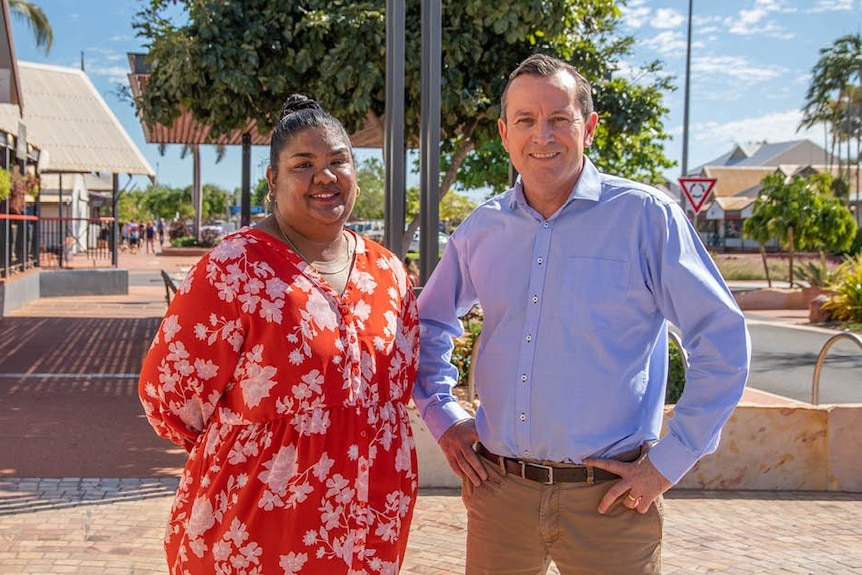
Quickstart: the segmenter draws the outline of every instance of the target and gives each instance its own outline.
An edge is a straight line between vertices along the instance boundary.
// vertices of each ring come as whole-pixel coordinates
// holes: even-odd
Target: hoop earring
[[[361,188],[358,186],[356,186],[356,196],[358,197],[361,193]]]

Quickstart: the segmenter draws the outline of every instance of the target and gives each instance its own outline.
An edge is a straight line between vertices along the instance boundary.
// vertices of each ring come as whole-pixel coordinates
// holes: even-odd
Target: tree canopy
[[[852,213],[832,193],[832,176],[828,173],[805,176],[798,174],[789,179],[780,173],[774,173],[764,178],[761,192],[755,203],[752,216],[743,223],[743,236],[756,240],[762,246],[772,238],[776,238],[781,246],[789,251],[789,282],[794,283],[794,255],[797,250],[817,250],[822,253],[847,251],[852,244],[857,227]]]
[[[150,0],[137,14],[134,25],[147,44],[151,74],[144,97],[137,103],[146,123],[171,125],[183,110],[189,110],[198,121],[210,126],[213,136],[243,129],[252,118],[264,132],[276,123],[285,97],[294,92],[306,93],[341,120],[352,134],[365,126],[369,119],[381,126],[385,110],[385,0]],[[508,164],[498,140],[499,99],[510,71],[531,53],[545,52],[574,63],[593,84],[596,107],[602,119],[591,156],[600,168],[644,181],[659,182],[662,170],[674,165],[664,155],[661,143],[669,138],[662,125],[662,94],[673,88],[656,63],[650,64],[637,83],[615,76],[621,59],[629,55],[633,39],[616,35],[621,12],[613,0],[481,0],[443,3],[442,26],[441,137],[441,196],[457,181],[462,165],[475,149],[485,153],[487,162],[467,162],[461,186],[502,185]],[[421,50],[420,0],[408,0],[406,21],[405,104],[405,138],[409,145],[419,141]],[[180,6],[183,18],[171,19]]]
[[[47,56],[53,46],[53,31],[49,21],[43,10],[35,3],[24,0],[9,0],[10,14],[24,21],[28,26],[34,35],[37,47],[42,48]]]
[[[824,133],[831,134],[831,147],[832,151],[843,142],[845,146],[847,166],[854,163],[858,166],[862,160],[862,156],[859,152],[862,139],[862,35],[858,34],[841,36],[831,45],[820,50],[820,57],[812,70],[812,75],[807,93],[800,127],[809,128],[822,123],[825,129]],[[857,154],[854,162],[851,153],[850,145],[855,139]],[[845,173],[849,174],[849,168]]]

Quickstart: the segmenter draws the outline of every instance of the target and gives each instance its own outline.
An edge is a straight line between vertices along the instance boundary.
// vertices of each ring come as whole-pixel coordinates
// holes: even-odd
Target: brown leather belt
[[[550,465],[504,457],[491,453],[479,442],[475,450],[478,454],[496,465],[507,473],[533,481],[548,485],[559,483],[581,482],[591,484],[598,482],[619,479],[617,475],[599,468],[577,465]],[[641,455],[641,448],[613,458],[627,462],[634,461]]]

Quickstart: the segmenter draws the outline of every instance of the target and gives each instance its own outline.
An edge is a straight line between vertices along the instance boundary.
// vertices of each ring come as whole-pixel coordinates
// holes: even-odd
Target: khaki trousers
[[[663,503],[660,497],[645,515],[617,503],[603,516],[597,510],[600,500],[615,482],[609,481],[588,485],[584,483],[564,483],[545,485],[502,472],[499,467],[482,458],[483,463],[489,474],[489,480],[476,489],[469,481],[462,482],[462,498],[467,511],[467,542],[466,575],[543,575],[552,559],[562,575],[661,575],[661,547],[663,520]]]

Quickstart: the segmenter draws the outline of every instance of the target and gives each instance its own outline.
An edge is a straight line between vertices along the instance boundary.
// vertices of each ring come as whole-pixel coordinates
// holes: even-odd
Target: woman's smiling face
[[[316,226],[341,226],[348,218],[353,208],[357,192],[355,167],[349,142],[344,141],[343,136],[335,130],[324,127],[310,127],[301,131],[286,144],[279,154],[277,167],[269,166],[266,175],[279,216],[294,229],[311,231]]]

